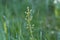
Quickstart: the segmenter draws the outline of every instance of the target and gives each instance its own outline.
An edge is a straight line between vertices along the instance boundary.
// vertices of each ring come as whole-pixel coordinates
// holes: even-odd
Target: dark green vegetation
[[[53,0],[0,0],[0,40],[60,40],[60,1],[58,0],[57,2]]]

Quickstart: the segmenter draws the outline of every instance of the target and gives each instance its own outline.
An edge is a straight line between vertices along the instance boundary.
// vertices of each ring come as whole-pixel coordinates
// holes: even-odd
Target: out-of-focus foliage
[[[58,0],[0,0],[0,40],[60,40],[60,1]]]
[[[60,17],[60,1],[58,0],[56,0],[55,7],[55,13],[56,17]]]

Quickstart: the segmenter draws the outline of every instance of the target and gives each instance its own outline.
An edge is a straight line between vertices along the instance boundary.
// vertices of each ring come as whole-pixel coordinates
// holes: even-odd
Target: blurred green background
[[[0,0],[0,40],[60,40],[60,0]]]

